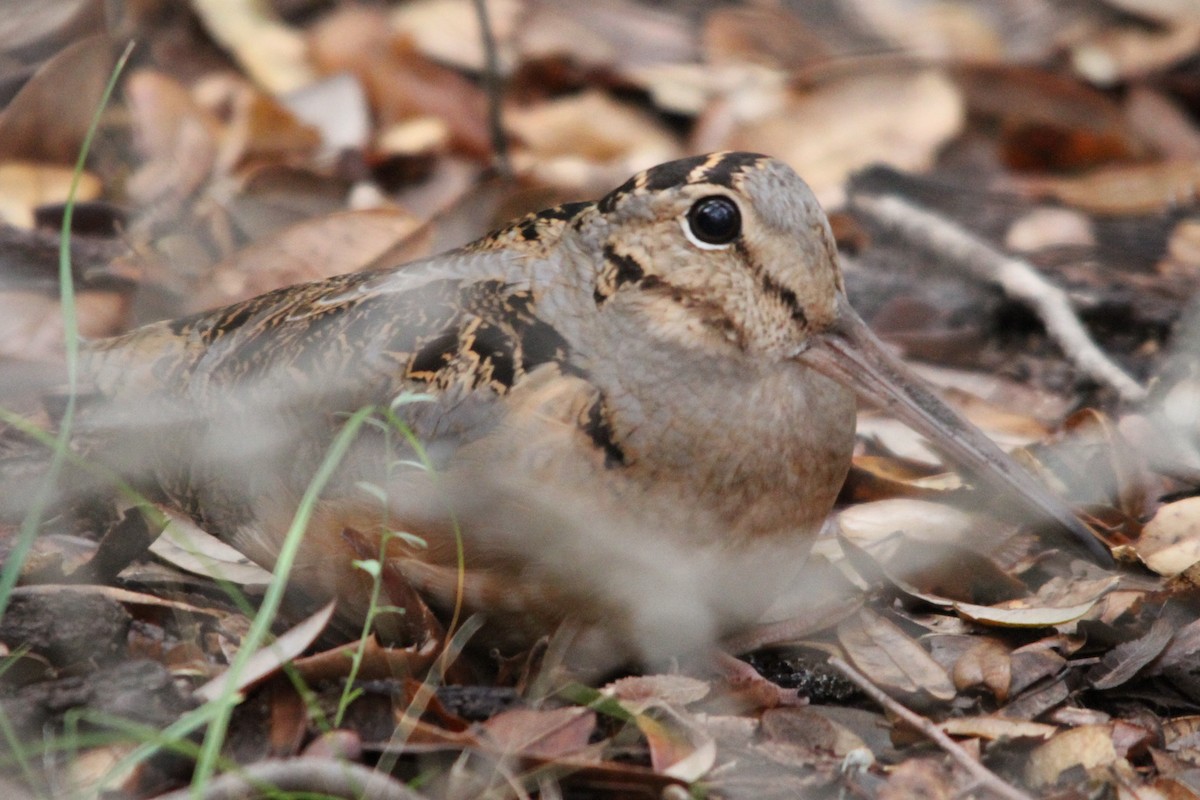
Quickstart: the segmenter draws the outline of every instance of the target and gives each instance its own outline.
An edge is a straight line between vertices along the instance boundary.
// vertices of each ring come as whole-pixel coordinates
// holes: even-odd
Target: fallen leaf
[[[838,206],[848,175],[871,164],[884,163],[903,170],[918,171],[929,167],[940,147],[960,131],[966,117],[962,97],[953,83],[940,71],[922,70],[867,73],[834,80],[791,95],[782,108],[761,118],[741,121],[723,141],[707,141],[698,149],[731,149],[770,153],[790,164],[810,185],[824,206]]]
[[[680,156],[679,144],[656,118],[627,104],[619,102],[595,89],[576,95],[509,110],[506,116],[507,126],[523,146],[514,156],[517,168],[531,171],[536,180],[573,192],[594,192],[600,186],[624,180],[616,177]]]
[[[168,526],[149,548],[155,555],[180,569],[220,581],[227,581],[242,586],[262,588],[271,582],[271,573],[248,559],[240,552],[199,528],[190,518],[166,508],[159,508],[170,520]]]
[[[969,716],[948,719],[938,724],[941,729],[952,736],[978,738],[990,741],[998,741],[1033,738],[1045,740],[1055,734],[1058,729],[1054,726],[1030,721],[1014,720],[993,716]]]
[[[482,728],[486,735],[481,738],[488,748],[505,755],[521,755],[553,759],[577,753],[586,748],[596,724],[596,713],[590,709],[574,706],[550,710],[514,709],[500,712],[483,723]]]
[[[40,67],[0,114],[0,160],[26,160],[65,165],[72,165],[77,158],[84,138],[95,114],[114,63],[112,40],[102,32],[69,45]],[[12,8],[5,8],[5,22],[12,21]]]
[[[1093,214],[1109,216],[1164,213],[1178,206],[1190,204],[1196,196],[1200,185],[1200,160],[1166,160],[1136,164],[1124,164],[1099,168],[1077,177],[1031,177],[1018,180],[1017,185],[1037,197],[1051,197]]]
[[[920,645],[896,625],[877,614],[864,609],[838,626],[838,640],[855,666],[884,690],[911,696],[924,695],[935,700],[946,702],[954,698],[957,693],[948,675],[926,652]]]
[[[75,171],[71,167],[37,162],[8,160],[0,162],[0,221],[29,230],[35,223],[35,211],[38,206],[67,202]],[[103,190],[100,181],[92,174],[83,171],[80,176],[75,198],[76,202],[87,202],[98,198]]]
[[[191,0],[191,5],[208,31],[219,44],[230,51],[253,80],[270,92],[277,94],[295,90],[313,81],[316,77],[303,35],[282,22],[273,13],[271,4],[250,0]]]
[[[1160,656],[1173,637],[1175,630],[1174,623],[1165,616],[1160,616],[1149,631],[1138,638],[1119,644],[1104,654],[1099,664],[1088,672],[1088,679],[1094,689],[1099,690],[1110,689],[1123,684],[1134,678],[1141,669]]]
[[[685,706],[702,700],[711,692],[711,686],[705,681],[678,674],[662,674],[625,677],[609,684],[600,691],[610,694],[635,713],[648,703],[664,703],[674,706]]]
[[[1030,753],[1025,769],[1025,780],[1035,788],[1053,787],[1065,771],[1078,767],[1086,770],[1113,765],[1118,759],[1110,727],[1105,725],[1090,725],[1062,731]]]
[[[999,627],[1050,627],[1074,621],[1086,614],[1100,599],[1101,593],[1095,597],[1077,604],[1064,606],[1038,606],[1029,604],[1039,602],[1038,598],[1011,601],[994,606],[983,606],[960,602],[954,604],[955,611],[972,621]],[[1115,577],[1110,585],[1115,585]]]
[[[1169,577],[1179,575],[1194,564],[1200,561],[1200,497],[1191,497],[1162,506],[1144,527],[1141,537],[1133,544],[1133,548],[1143,563],[1156,573]]]
[[[977,686],[984,686],[989,690],[999,703],[1003,704],[1007,699],[1012,682],[1012,661],[1008,647],[996,639],[986,637],[978,640],[953,665],[952,676],[956,687],[961,690]]]
[[[335,602],[331,601],[311,616],[264,646],[251,656],[237,675],[228,670],[194,690],[195,696],[205,701],[213,701],[228,691],[240,692],[278,671],[286,663],[294,659],[312,644],[329,623],[335,608]]]

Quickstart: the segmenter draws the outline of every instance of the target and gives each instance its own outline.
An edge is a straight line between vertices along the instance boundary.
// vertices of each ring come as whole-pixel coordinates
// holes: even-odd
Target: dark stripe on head
[[[645,180],[642,186],[646,191],[658,191],[685,184],[691,172],[708,161],[708,156],[697,156],[665,163],[654,167],[644,172]]]
[[[732,152],[724,155],[719,162],[705,170],[702,180],[731,189],[735,177],[743,172],[756,166],[760,161],[766,157],[758,154],[741,152]]]
[[[557,220],[566,221],[571,220],[591,204],[590,202],[571,202],[552,207],[539,212],[535,215],[538,219],[547,220]]]

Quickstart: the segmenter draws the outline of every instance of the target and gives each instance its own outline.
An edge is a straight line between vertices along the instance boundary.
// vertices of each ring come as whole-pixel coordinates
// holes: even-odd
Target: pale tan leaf
[[[1025,780],[1036,788],[1053,786],[1063,772],[1076,767],[1087,769],[1112,765],[1119,759],[1113,743],[1111,729],[1103,724],[1075,728],[1058,733],[1047,742],[1039,746],[1030,754],[1025,770]]]
[[[938,70],[862,74],[831,81],[806,92],[795,93],[780,112],[756,120],[744,120],[718,147],[771,153],[787,162],[803,176],[825,206],[837,205],[841,198],[842,187],[849,174],[870,164],[883,163],[905,170],[918,171],[929,167],[940,147],[960,131],[966,115],[959,90]]]
[[[228,670],[197,688],[194,693],[200,699],[210,701],[222,696],[229,688],[230,682],[236,680],[232,691],[242,691],[276,672],[285,664],[298,656],[311,645],[325,628],[332,617],[336,604],[333,600],[318,611],[255,653],[236,676]]]
[[[960,614],[973,621],[999,627],[1046,627],[1064,624],[1078,619],[1087,613],[1100,598],[1096,598],[1076,605],[1061,607],[1030,607],[1022,605],[1022,601],[1015,601],[1007,605],[993,606],[982,606],[966,603],[955,603],[954,608]]]
[[[952,718],[939,723],[939,727],[951,736],[978,738],[990,741],[1027,738],[1047,739],[1057,731],[1056,726],[1023,720],[1015,720],[994,716],[973,716]]]
[[[164,532],[150,545],[150,551],[160,558],[187,572],[250,587],[263,587],[269,583],[272,576],[269,571],[253,563],[243,554],[201,529],[188,517],[165,508],[161,509],[171,520]]]
[[[277,94],[295,90],[313,81],[316,77],[303,35],[286,25],[275,16],[269,3],[258,0],[191,0],[191,5],[213,38],[234,56],[254,81],[270,92]]]
[[[641,710],[650,703],[664,703],[674,706],[685,706],[703,699],[710,693],[711,687],[707,682],[680,674],[658,674],[650,675],[625,677],[607,685],[602,691],[613,696],[628,708],[636,712]]]
[[[1200,497],[1191,497],[1162,506],[1144,528],[1141,536],[1133,545],[1134,550],[1145,565],[1158,574],[1170,577],[1180,574],[1200,560]]]
[[[678,156],[681,150],[675,139],[656,118],[627,104],[622,103],[597,90],[590,90],[577,95],[510,110],[506,116],[508,127],[524,146],[516,155],[516,165],[529,170],[541,181],[573,191],[594,191],[598,186],[611,184],[617,177]]]
[[[657,772],[689,782],[698,780],[708,773],[715,763],[717,754],[715,740],[704,730],[680,712],[664,704],[659,704],[654,709],[635,715],[635,722],[649,746],[652,765]]]
[[[40,205],[67,202],[74,172],[71,167],[37,162],[8,160],[0,162],[0,220],[17,227],[32,228],[34,224],[34,209]],[[75,198],[78,203],[96,199],[101,193],[101,182],[93,175],[84,171],[81,175]]]
[[[842,622],[837,629],[839,641],[856,667],[883,689],[908,695],[924,694],[939,701],[948,701],[954,698],[956,691],[948,675],[925,651],[919,644],[896,625],[873,612],[863,609],[856,615]]]
[[[574,706],[550,710],[512,709],[497,714],[482,724],[487,736],[482,739],[491,749],[507,755],[516,754],[546,758],[555,758],[577,753],[586,748],[596,722],[595,712],[587,708]]]

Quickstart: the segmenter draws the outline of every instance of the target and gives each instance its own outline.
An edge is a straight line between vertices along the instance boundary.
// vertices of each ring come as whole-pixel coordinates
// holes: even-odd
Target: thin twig
[[[1127,402],[1138,402],[1146,398],[1146,390],[1103,353],[1091,339],[1076,315],[1064,291],[1048,281],[1026,260],[1007,255],[952,221],[917,206],[895,195],[860,195],[853,198],[853,206],[907,239],[954,260],[979,279],[998,285],[1007,295],[1028,305],[1039,315],[1049,334],[1077,367],[1095,380],[1112,388]]]
[[[910,710],[889,696],[876,686],[863,674],[840,658],[833,656],[827,662],[842,673],[880,706],[931,740],[963,767],[977,781],[978,785],[1008,800],[1034,800],[1031,796],[1007,783],[981,764],[947,734],[934,723]]]
[[[193,789],[184,789],[160,796],[157,800],[191,800],[198,797],[202,800],[233,800],[241,798],[274,796],[278,793],[314,793],[337,798],[351,798],[368,797],[380,800],[422,800],[421,796],[387,774],[375,771],[363,765],[330,759],[299,757],[301,758],[265,760],[244,766],[236,773],[230,772],[212,779],[197,792]]]
[[[489,125],[494,153],[495,168],[504,178],[510,178],[513,174],[509,155],[508,144],[502,125],[501,108],[503,88],[500,73],[498,50],[485,0],[473,0],[480,28],[481,40],[484,48],[485,60],[484,84],[489,106]]]

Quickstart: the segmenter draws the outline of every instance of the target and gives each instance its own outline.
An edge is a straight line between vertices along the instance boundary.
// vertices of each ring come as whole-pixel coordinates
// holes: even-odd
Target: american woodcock
[[[264,565],[273,565],[300,498],[346,414],[365,406],[391,407],[427,452],[435,473],[414,465],[415,451],[399,432],[375,425],[364,432],[324,493],[306,535],[293,579],[312,594],[339,597],[343,610],[361,614],[369,578],[351,566],[346,534],[404,530],[428,543],[393,539],[390,552],[412,584],[442,605],[454,594],[454,527],[464,535],[468,603],[511,621],[522,614],[536,631],[567,615],[588,626],[609,654],[650,658],[694,647],[752,622],[799,568],[847,473],[854,437],[856,393],[907,421],[977,479],[1000,488],[1038,519],[1054,521],[1103,559],[1108,553],[1064,504],[914,380],[882,347],[847,304],[831,230],[811,191],[788,166],[759,154],[719,153],[664,164],[639,174],[596,202],[566,204],[524,218],[462,249],[385,271],[362,272],[282,289],[214,312],[156,324],[89,346],[87,369],[105,403],[89,411],[90,427],[120,433],[102,456],[177,503],[203,526]]]

